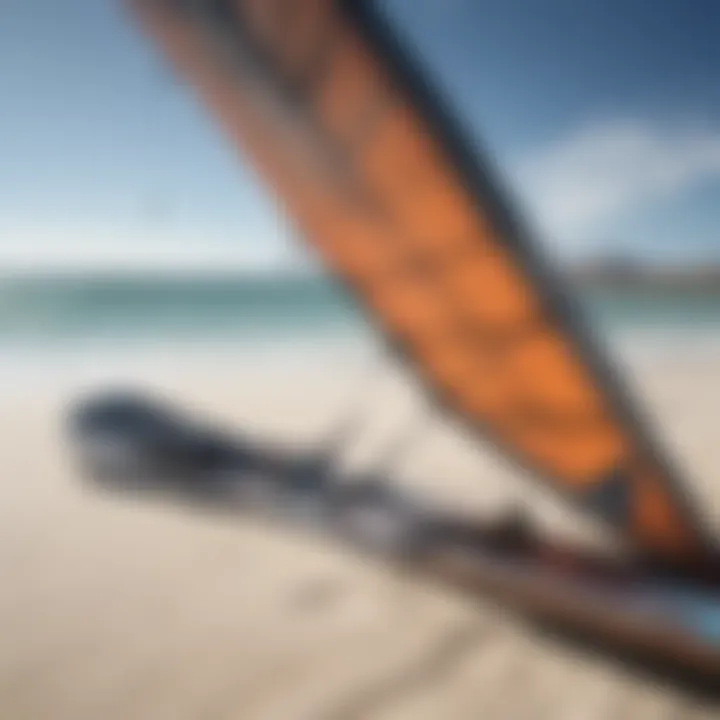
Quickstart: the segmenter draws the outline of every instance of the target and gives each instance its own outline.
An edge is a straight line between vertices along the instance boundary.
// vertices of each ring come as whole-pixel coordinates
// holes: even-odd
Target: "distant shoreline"
[[[634,292],[651,291],[715,294],[720,294],[720,267],[713,264],[704,266],[695,265],[689,266],[651,266],[643,264],[621,263],[601,263],[568,268],[565,272],[571,283],[580,289],[597,290],[629,289]]]
[[[155,284],[167,286],[197,283],[220,286],[238,283],[255,285],[287,283],[291,285],[316,284],[341,290],[343,284],[329,273],[305,268],[287,269],[238,270],[231,268],[210,272],[200,268],[196,271],[189,269],[178,271],[146,270],[106,269],[100,272],[88,272],[66,269],[55,271],[40,270],[12,272],[0,268],[0,284],[28,284],[36,286],[46,283],[54,285],[90,284],[121,285],[127,283]],[[631,290],[635,292],[670,292],[720,295],[720,266],[715,264],[684,266],[653,266],[645,264],[604,262],[579,265],[559,265],[560,274],[578,291]]]

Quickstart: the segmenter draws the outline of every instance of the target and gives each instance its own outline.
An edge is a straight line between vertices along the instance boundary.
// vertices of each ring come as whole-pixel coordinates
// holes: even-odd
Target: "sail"
[[[661,559],[688,565],[704,555],[707,543],[667,461],[660,454],[612,370],[579,322],[573,308],[494,181],[486,161],[466,141],[447,110],[385,20],[369,2],[349,0],[134,0],[133,6],[145,26],[205,102],[238,149],[249,156],[303,236],[350,289],[371,320],[422,379],[439,403],[456,413],[493,444],[585,510],[610,523],[639,548]]]

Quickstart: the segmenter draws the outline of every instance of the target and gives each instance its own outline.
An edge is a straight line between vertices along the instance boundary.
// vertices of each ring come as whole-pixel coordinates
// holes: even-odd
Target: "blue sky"
[[[610,249],[661,259],[720,256],[720,47],[715,34],[720,24],[720,4],[711,0],[391,0],[384,4],[446,92],[472,136],[490,148],[519,203],[553,251],[564,257]],[[3,0],[0,10],[0,268],[28,267],[266,267],[295,261],[303,255],[250,170],[238,161],[200,107],[130,24],[118,0]]]

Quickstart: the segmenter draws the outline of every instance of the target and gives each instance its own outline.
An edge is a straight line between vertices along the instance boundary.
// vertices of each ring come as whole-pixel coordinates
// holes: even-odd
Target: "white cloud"
[[[720,175],[720,132],[700,126],[665,128],[641,121],[616,121],[587,127],[535,152],[516,163],[511,175],[532,216],[548,239],[555,240],[562,249],[571,250],[598,240],[614,221],[629,213],[676,197],[703,181]]]

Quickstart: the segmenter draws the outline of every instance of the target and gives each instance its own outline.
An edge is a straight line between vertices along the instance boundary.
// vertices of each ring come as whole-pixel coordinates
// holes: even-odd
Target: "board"
[[[617,650],[643,654],[686,670],[720,680],[720,589],[717,584],[680,576],[663,568],[614,560],[544,540],[530,529],[504,520],[489,522],[445,514],[377,477],[337,473],[333,456],[323,453],[300,454],[248,435],[237,438],[228,433],[208,429],[176,412],[140,398],[132,402],[99,396],[81,404],[73,414],[69,436],[83,476],[106,489],[182,499],[236,514],[241,518],[268,523],[281,531],[309,533],[426,579],[471,593],[495,596],[506,605],[612,644]],[[108,446],[117,449],[106,455]]]

